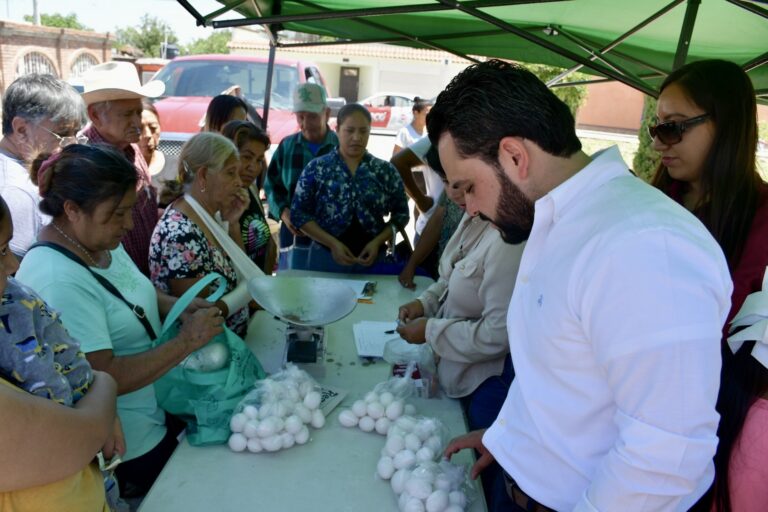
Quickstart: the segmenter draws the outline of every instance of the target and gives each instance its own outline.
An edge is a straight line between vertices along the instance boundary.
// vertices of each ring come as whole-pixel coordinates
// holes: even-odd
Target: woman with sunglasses
[[[669,75],[661,87],[657,110],[658,124],[649,128],[655,148],[661,155],[661,163],[652,183],[689,209],[705,224],[722,248],[728,261],[734,285],[731,310],[726,326],[741,307],[747,295],[760,290],[768,261],[768,185],[759,177],[755,162],[757,135],[755,92],[749,78],[737,64],[719,60],[708,60],[687,64]],[[721,418],[718,436],[720,441],[715,459],[716,477],[712,492],[700,502],[701,510],[768,510],[768,489],[764,484],[768,474],[768,436],[753,434],[768,430],[768,383],[765,372],[750,371],[750,352],[740,351],[735,355],[725,347],[718,408]]]

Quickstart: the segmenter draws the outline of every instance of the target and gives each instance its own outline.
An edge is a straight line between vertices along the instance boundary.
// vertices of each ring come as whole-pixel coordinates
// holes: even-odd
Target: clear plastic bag
[[[393,365],[393,376],[404,376],[405,372],[409,365],[414,364],[415,368],[410,374],[414,384],[415,395],[422,398],[431,398],[436,396],[438,387],[436,376],[436,370],[435,355],[428,344],[412,344],[402,339],[393,339],[386,343],[384,350],[383,359]]]
[[[304,444],[310,439],[309,427],[322,428],[325,423],[325,417],[320,409],[322,398],[319,386],[306,372],[289,363],[285,369],[268,378],[256,382],[254,389],[245,396],[236,409],[230,420],[231,435],[229,439],[229,446],[234,451],[249,451],[257,453],[263,451],[273,452],[292,447],[296,444]]]
[[[398,506],[401,511],[418,510],[425,510],[429,512],[462,512],[467,509],[477,496],[476,492],[469,479],[466,467],[454,464],[447,460],[442,460],[438,462],[423,462],[418,464],[411,470],[404,472],[397,483],[401,491],[396,493],[398,497]],[[395,478],[393,475],[391,484],[395,491]]]

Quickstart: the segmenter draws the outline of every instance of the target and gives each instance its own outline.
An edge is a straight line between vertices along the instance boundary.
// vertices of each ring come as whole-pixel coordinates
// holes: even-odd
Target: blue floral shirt
[[[398,229],[407,225],[409,218],[408,205],[401,178],[394,166],[388,162],[366,153],[353,176],[336,147],[327,155],[315,159],[308,164],[300,176],[292,202],[291,219],[294,225],[300,227],[313,219],[323,229],[336,238],[344,233],[355,217],[365,231],[373,237],[379,234],[386,225],[384,217],[391,214],[390,220]]]

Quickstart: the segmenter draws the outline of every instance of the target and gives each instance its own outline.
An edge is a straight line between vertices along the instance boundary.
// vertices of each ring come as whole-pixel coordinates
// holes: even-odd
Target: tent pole
[[[768,52],[763,54],[742,65],[742,69],[746,72],[748,72],[768,62]]]
[[[697,14],[698,8],[700,4],[700,0],[687,0],[686,11],[674,59],[673,71],[685,64],[690,46],[690,42]]]
[[[558,27],[557,29],[558,33],[564,36],[590,55],[590,60],[598,59],[606,65],[623,75],[631,77],[636,80],[640,79],[627,70],[615,63],[610,61],[601,51],[590,48],[589,45],[575,36],[565,31]]]
[[[263,107],[263,126],[265,130],[268,130],[268,126],[269,112],[271,100],[271,94],[276,48],[276,41],[271,27],[267,27],[267,31],[271,34],[269,47],[268,66],[266,79],[264,100]]]
[[[768,10],[762,8],[752,3],[739,0],[725,0],[728,2],[760,16],[768,19]]]
[[[186,0],[177,0],[178,3],[184,8],[194,17],[196,21],[196,25],[201,26],[206,26],[206,22],[204,17]]]

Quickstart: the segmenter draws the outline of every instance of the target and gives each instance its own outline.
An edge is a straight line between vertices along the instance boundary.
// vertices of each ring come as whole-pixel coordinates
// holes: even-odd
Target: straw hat
[[[165,90],[165,85],[162,81],[153,80],[142,86],[139,79],[138,73],[134,65],[128,62],[116,61],[111,61],[92,67],[83,77],[84,91],[82,95],[86,105],[105,101],[148,97],[153,98],[161,95]]]

